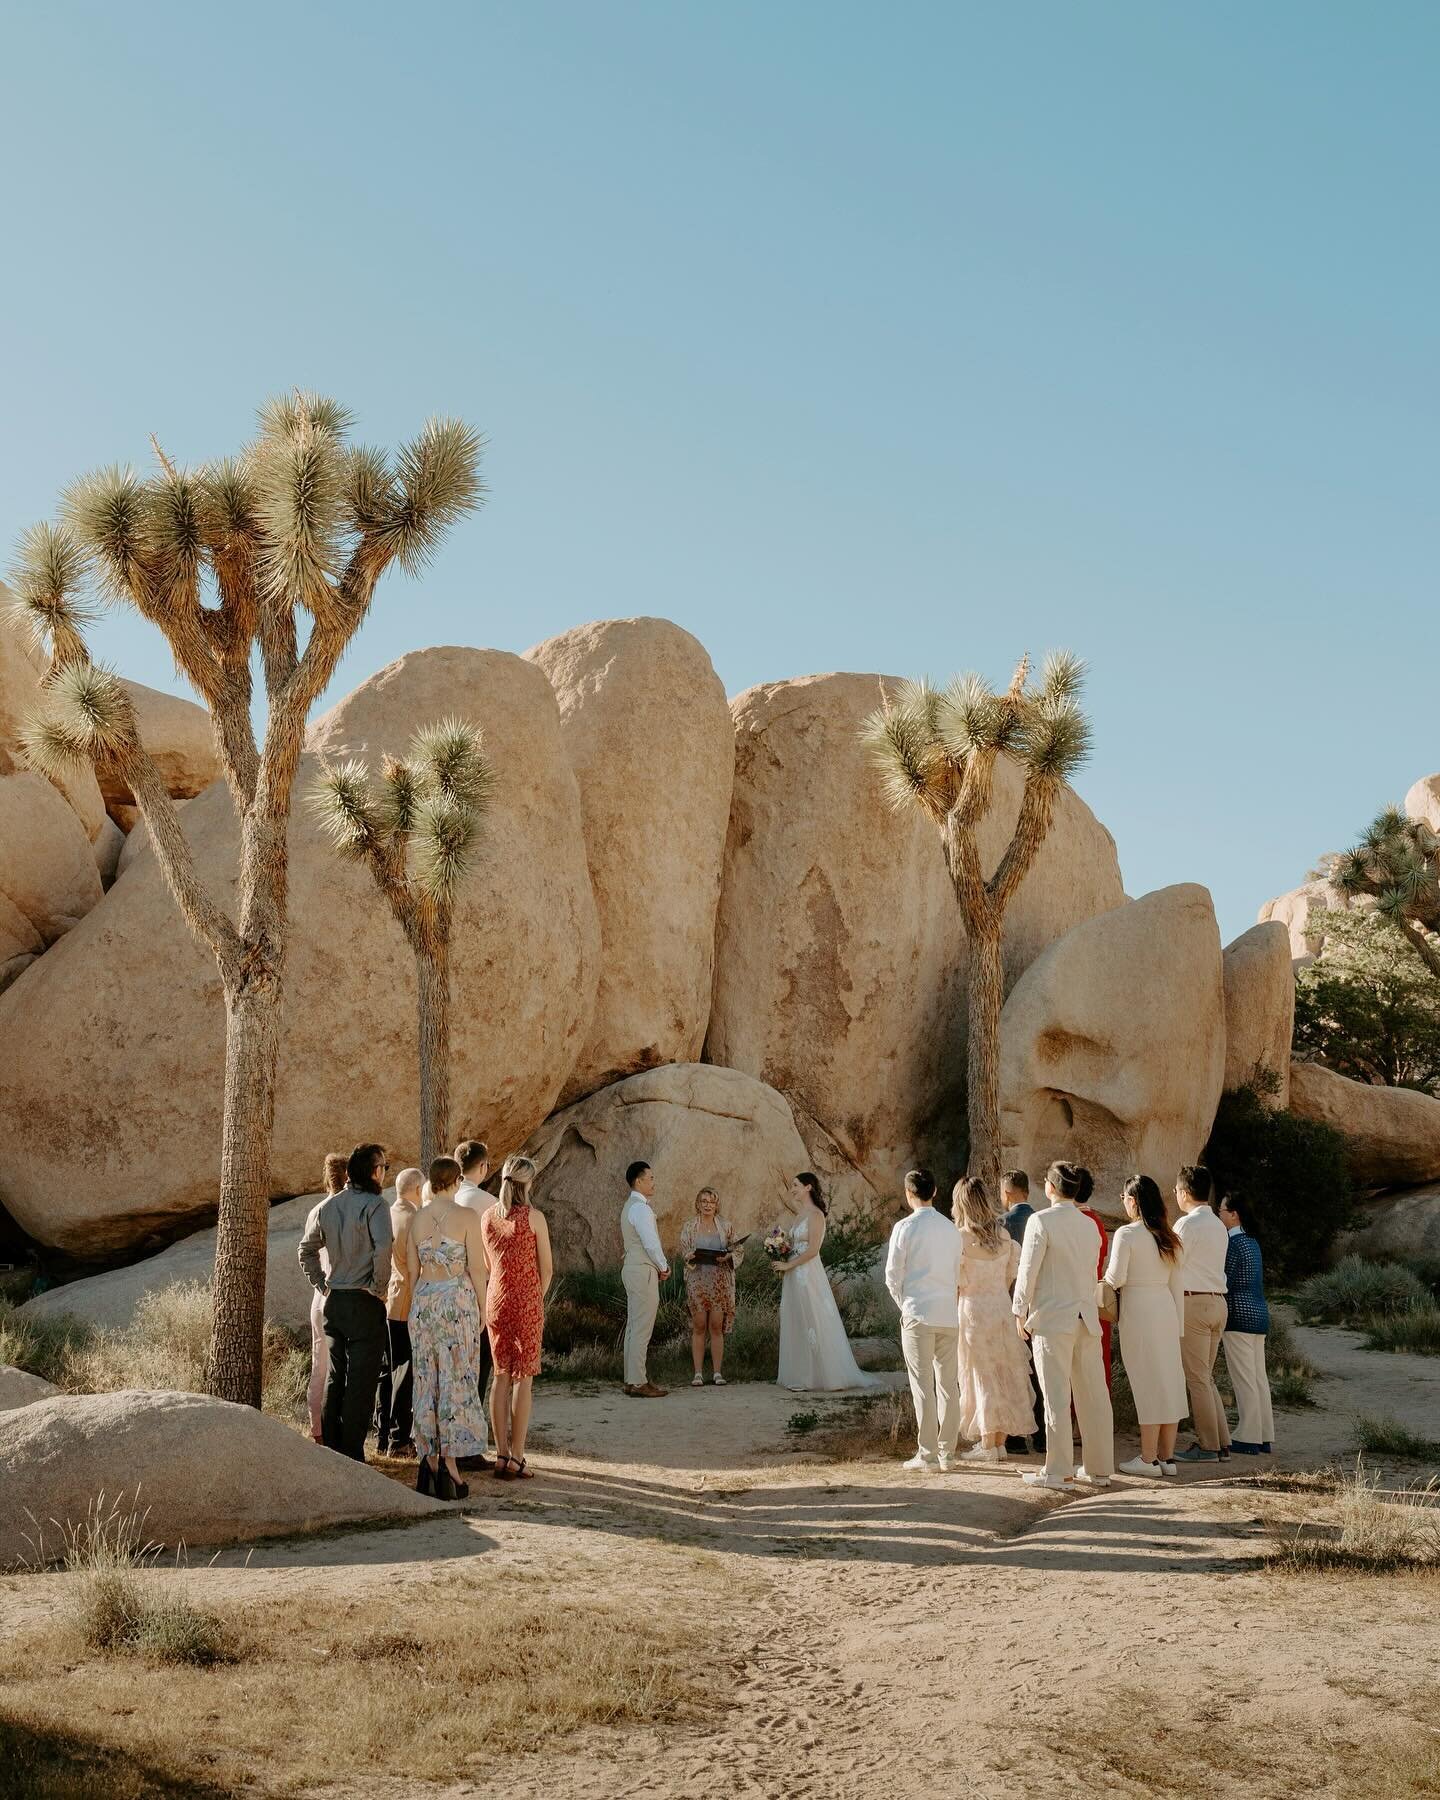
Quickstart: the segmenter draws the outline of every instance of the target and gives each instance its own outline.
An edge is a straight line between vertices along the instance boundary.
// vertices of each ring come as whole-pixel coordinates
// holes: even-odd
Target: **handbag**
[[[1097,1310],[1101,1321],[1113,1324],[1118,1323],[1120,1310],[1120,1293],[1109,1281],[1102,1278],[1097,1282],[1096,1295]]]

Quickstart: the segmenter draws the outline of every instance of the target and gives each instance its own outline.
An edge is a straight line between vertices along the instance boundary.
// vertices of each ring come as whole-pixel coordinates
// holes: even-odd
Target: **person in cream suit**
[[[1096,1263],[1100,1242],[1097,1227],[1075,1204],[1082,1185],[1079,1169],[1062,1161],[1051,1166],[1044,1186],[1050,1207],[1032,1214],[1027,1222],[1012,1303],[1021,1340],[1033,1343],[1036,1368],[1044,1399],[1046,1422],[1046,1463],[1043,1471],[1026,1471],[1022,1477],[1027,1483],[1061,1489],[1074,1478],[1094,1487],[1107,1486],[1114,1468],[1113,1415],[1104,1373],[1096,1292]],[[1080,1428],[1083,1463],[1078,1473],[1074,1467],[1070,1414],[1072,1399]]]
[[[647,1369],[648,1347],[658,1308],[659,1282],[668,1276],[669,1269],[650,1202],[654,1192],[654,1173],[647,1163],[636,1161],[627,1169],[628,1196],[620,1217],[624,1251],[622,1278],[627,1297],[627,1321],[624,1345],[624,1392],[628,1397],[664,1398],[667,1390],[649,1381]]]

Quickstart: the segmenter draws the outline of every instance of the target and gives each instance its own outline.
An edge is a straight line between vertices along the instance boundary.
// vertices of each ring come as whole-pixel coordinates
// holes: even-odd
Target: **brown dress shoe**
[[[651,1382],[647,1381],[643,1386],[635,1390],[637,1397],[648,1398],[668,1397],[668,1390]]]

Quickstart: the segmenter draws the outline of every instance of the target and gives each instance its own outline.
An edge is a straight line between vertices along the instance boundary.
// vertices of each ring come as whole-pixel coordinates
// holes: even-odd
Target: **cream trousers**
[[[1235,1436],[1242,1443],[1267,1444],[1272,1443],[1274,1433],[1272,1403],[1266,1368],[1265,1335],[1227,1331],[1222,1336],[1227,1366],[1236,1397],[1238,1413]]]
[[[1070,1415],[1072,1401],[1080,1431],[1083,1460],[1087,1475],[1108,1479],[1114,1472],[1114,1418],[1105,1378],[1101,1336],[1078,1327],[1064,1334],[1036,1335],[1032,1341],[1036,1370],[1044,1400],[1047,1442],[1045,1472],[1048,1481],[1064,1481],[1075,1473]]]
[[[1185,1298],[1184,1331],[1181,1344],[1182,1362],[1189,1400],[1191,1420],[1200,1446],[1213,1452],[1229,1446],[1230,1436],[1224,1405],[1213,1377],[1213,1369],[1228,1316],[1225,1296],[1206,1294],[1187,1294]]]
[[[901,1341],[917,1423],[918,1449],[929,1461],[937,1461],[940,1456],[951,1457],[958,1439],[959,1415],[958,1325],[946,1328],[916,1323],[902,1323]]]
[[[647,1261],[641,1264],[626,1263],[623,1267],[622,1277],[627,1296],[627,1319],[624,1344],[624,1385],[638,1387],[646,1384],[648,1349],[658,1307],[659,1276],[655,1267]]]

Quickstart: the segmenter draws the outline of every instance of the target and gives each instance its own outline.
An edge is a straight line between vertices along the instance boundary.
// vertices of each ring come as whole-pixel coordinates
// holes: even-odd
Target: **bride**
[[[796,1176],[787,1196],[797,1221],[790,1227],[791,1257],[774,1265],[782,1277],[778,1384],[793,1391],[838,1390],[884,1385],[858,1369],[820,1255],[826,1229],[827,1209],[817,1176],[808,1172]]]

